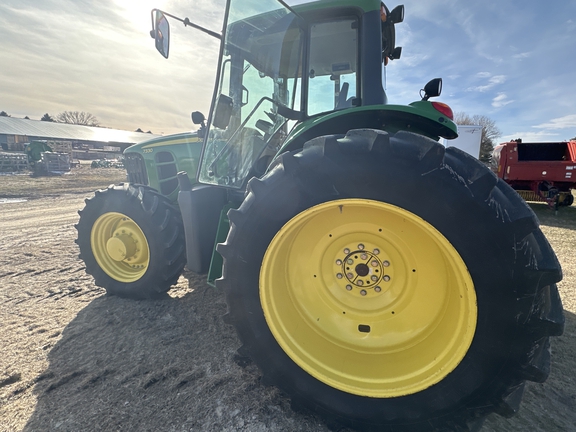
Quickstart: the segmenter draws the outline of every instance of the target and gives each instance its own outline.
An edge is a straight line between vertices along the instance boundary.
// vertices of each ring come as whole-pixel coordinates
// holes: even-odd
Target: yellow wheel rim
[[[472,280],[460,255],[443,235],[423,219],[399,207],[371,200],[349,199],[328,202],[311,208],[295,216],[277,233],[265,253],[260,274],[260,300],[268,326],[279,344],[291,359],[312,376],[334,388],[357,395],[382,398],[403,396],[421,391],[443,380],[463,359],[471,344],[475,331],[477,316],[476,296]]]
[[[93,254],[98,264],[106,274],[115,280],[126,283],[134,282],[142,277],[148,268],[150,257],[148,242],[141,228],[129,217],[121,213],[109,212],[100,216],[93,225],[91,232],[91,245]]]

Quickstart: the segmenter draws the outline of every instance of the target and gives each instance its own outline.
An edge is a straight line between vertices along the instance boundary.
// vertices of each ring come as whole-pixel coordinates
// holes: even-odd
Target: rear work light
[[[431,102],[432,106],[439,112],[446,116],[447,117],[451,120],[455,119],[454,118],[452,109],[446,104],[439,102]]]

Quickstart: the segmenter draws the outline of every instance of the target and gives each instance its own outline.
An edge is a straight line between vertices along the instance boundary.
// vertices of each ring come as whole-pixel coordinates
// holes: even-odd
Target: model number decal
[[[152,153],[154,151],[151,147],[150,149],[143,149],[143,153]]]

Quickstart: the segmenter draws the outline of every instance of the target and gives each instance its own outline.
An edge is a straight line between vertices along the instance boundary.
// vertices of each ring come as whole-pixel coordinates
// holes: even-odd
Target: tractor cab
[[[244,188],[249,177],[263,175],[272,158],[281,150],[295,124],[347,109],[387,103],[382,83],[382,69],[388,60],[400,57],[401,48],[395,46],[395,23],[403,21],[404,9],[401,5],[390,12],[384,4],[373,0],[357,6],[344,5],[341,1],[316,2],[292,8],[276,0],[230,0],[224,26],[218,73],[198,179],[201,183],[219,185],[234,188]],[[163,12],[156,10],[154,34],[157,49],[166,57],[169,49],[169,27]]]

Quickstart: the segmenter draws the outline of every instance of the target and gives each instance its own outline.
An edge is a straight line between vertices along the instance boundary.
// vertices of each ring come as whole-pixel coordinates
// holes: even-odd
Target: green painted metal
[[[220,219],[217,232],[210,266],[207,279],[208,284],[215,286],[216,279],[220,278],[222,274],[223,258],[216,250],[216,244],[225,242],[230,227],[230,223],[227,215],[229,210],[238,208],[239,204],[229,203],[221,210]]]
[[[408,115],[429,120],[438,124],[442,127],[444,133],[438,136],[430,134],[427,130],[413,130],[413,131],[437,140],[440,138],[452,139],[457,137],[457,129],[456,124],[434,108],[431,102],[427,101],[418,101],[407,105],[393,105],[395,104],[365,106],[350,108],[321,115],[311,118],[296,125],[278,153],[282,153],[293,141],[297,139],[308,130],[324,122],[339,118],[345,119],[352,112],[382,112],[383,114],[404,113]],[[400,125],[392,123],[388,123],[383,129],[389,132],[394,133],[401,129]]]
[[[186,171],[192,183],[196,183],[196,176],[202,148],[203,139],[195,132],[177,134],[156,138],[131,146],[124,151],[125,155],[131,153],[136,153],[142,156],[145,166],[148,179],[148,186],[162,192],[161,182],[175,180],[175,173],[182,171]],[[162,168],[172,164],[175,165],[174,173],[168,177],[161,177]],[[176,202],[179,188],[177,188],[168,194],[165,194],[171,201]],[[172,156],[171,161],[167,154]]]

